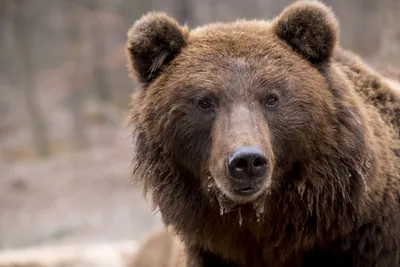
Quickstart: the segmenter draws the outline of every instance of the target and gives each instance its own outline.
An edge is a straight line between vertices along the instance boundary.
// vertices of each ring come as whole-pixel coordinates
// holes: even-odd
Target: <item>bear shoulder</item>
[[[361,96],[367,105],[370,105],[377,109],[385,122],[394,128],[396,138],[400,138],[400,70],[392,68],[387,68],[381,72],[370,67],[361,57],[350,51],[345,50],[339,47],[335,51],[334,56],[334,60],[352,83],[355,89]]]
[[[183,259],[183,245],[178,238],[173,232],[165,228],[154,230],[147,234],[144,239],[139,242],[137,251],[129,261],[126,267],[179,267]]]

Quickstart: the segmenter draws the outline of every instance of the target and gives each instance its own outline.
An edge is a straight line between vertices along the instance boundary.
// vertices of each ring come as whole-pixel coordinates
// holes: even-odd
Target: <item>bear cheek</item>
[[[207,167],[208,160],[211,146],[211,135],[212,121],[200,120],[198,116],[194,116],[192,109],[184,104],[176,105],[170,108],[168,118],[163,125],[162,130],[164,149],[174,156],[173,157],[185,170],[190,172],[194,176],[202,178],[207,175],[204,171]]]
[[[279,172],[288,172],[296,162],[301,161],[308,157],[312,157],[314,153],[315,148],[319,146],[321,140],[323,140],[331,135],[327,130],[329,127],[327,122],[321,119],[323,116],[318,110],[320,109],[312,105],[304,106],[300,105],[292,101],[281,114],[270,121],[270,125],[269,129],[270,133],[271,146],[275,157],[277,168],[275,168],[275,175]]]

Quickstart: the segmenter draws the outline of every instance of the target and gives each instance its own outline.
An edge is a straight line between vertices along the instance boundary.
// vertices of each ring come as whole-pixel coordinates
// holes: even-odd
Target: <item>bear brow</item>
[[[246,58],[242,57],[228,56],[226,59],[226,61],[229,67],[231,67],[235,69],[241,70],[242,69],[247,69],[251,67],[251,65]]]

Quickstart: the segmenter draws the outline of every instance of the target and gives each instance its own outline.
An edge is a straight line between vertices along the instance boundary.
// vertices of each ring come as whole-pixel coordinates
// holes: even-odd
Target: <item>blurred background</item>
[[[140,190],[130,184],[131,144],[129,129],[124,125],[129,106],[129,95],[135,87],[127,73],[124,47],[128,28],[143,14],[151,10],[163,11],[192,27],[217,20],[228,21],[240,18],[272,18],[292,1],[284,0],[41,0],[0,0],[0,249],[21,248],[46,245],[81,244],[138,239],[160,225],[159,214],[151,211]],[[358,53],[375,66],[390,64],[400,67],[400,0],[325,0],[333,9],[340,20],[342,45]]]

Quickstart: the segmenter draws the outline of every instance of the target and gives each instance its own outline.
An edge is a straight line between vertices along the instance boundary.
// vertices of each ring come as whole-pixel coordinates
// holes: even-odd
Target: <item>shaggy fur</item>
[[[338,24],[331,10],[318,2],[301,1],[290,6],[271,22],[259,20],[209,24],[189,32],[163,13],[152,13],[139,20],[130,31],[127,47],[130,69],[134,71],[133,76],[143,83],[133,95],[130,121],[134,128],[135,162],[134,177],[152,197],[156,207],[160,209],[165,224],[172,226],[185,245],[188,259],[183,266],[191,267],[328,266],[400,266],[400,160],[398,156],[399,142],[400,97],[393,84],[380,74],[370,68],[359,58],[338,45]],[[267,156],[269,169],[263,181],[258,184],[261,193],[250,199],[232,195],[232,185],[225,169],[226,158],[235,146],[257,144]],[[274,98],[279,100],[276,105],[267,104]]]

